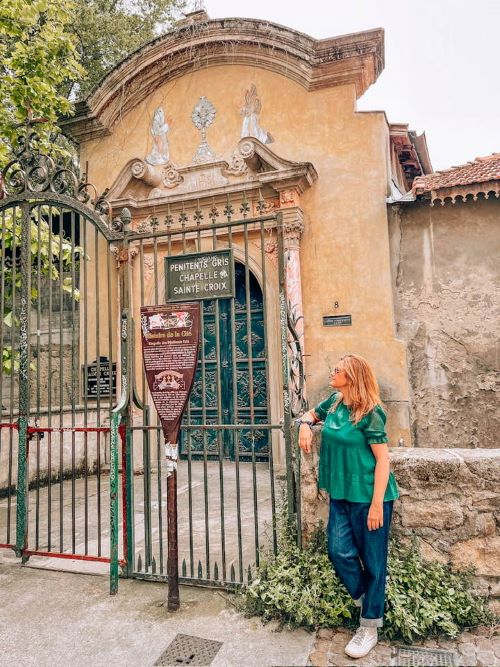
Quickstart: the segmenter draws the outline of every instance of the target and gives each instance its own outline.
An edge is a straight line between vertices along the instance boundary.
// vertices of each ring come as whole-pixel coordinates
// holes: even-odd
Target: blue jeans
[[[382,627],[385,597],[389,532],[393,506],[393,501],[383,502],[383,527],[369,532],[367,525],[367,519],[370,503],[362,503],[331,499],[329,519],[327,531],[328,541],[328,554],[337,575],[347,589],[353,599],[362,603],[360,625],[370,627]]]

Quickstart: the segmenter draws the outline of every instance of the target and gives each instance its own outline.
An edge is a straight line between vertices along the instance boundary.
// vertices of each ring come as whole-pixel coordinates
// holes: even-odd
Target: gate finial
[[[111,224],[113,231],[122,232],[127,233],[129,224],[130,226],[132,216],[130,211],[128,208],[124,207],[120,212],[118,216],[114,217]]]

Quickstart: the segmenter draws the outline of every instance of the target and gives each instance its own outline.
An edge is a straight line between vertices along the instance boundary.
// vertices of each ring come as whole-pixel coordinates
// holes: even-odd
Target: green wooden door
[[[245,424],[269,424],[265,324],[262,291],[255,277],[250,273],[247,287],[245,267],[241,264],[235,263],[235,299],[222,299],[202,302],[202,318],[203,348],[200,352],[196,377],[184,424],[221,424],[242,426],[242,430],[216,429],[203,430],[187,429],[182,433],[181,451],[185,457],[189,448],[193,457],[203,456],[205,447],[209,457],[218,457],[221,447],[224,457],[234,459],[237,449],[240,458],[251,458],[253,445],[257,459],[267,459],[270,445],[269,432],[265,429],[244,429]]]

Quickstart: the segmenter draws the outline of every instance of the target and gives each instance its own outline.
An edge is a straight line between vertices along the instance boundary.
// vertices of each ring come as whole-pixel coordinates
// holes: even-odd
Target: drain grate
[[[457,667],[456,655],[452,651],[432,649],[424,649],[397,647],[397,653],[393,663],[393,667]]]
[[[220,649],[222,642],[211,640],[189,635],[181,634],[177,634],[175,638],[157,660],[154,666],[178,666],[182,665],[203,666],[207,666],[211,664]]]

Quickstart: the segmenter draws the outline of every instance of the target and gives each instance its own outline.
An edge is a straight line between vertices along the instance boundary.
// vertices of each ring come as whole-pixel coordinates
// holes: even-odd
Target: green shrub
[[[250,615],[260,615],[265,622],[275,619],[289,627],[337,626],[352,618],[355,608],[349,595],[337,578],[330,564],[324,542],[324,536],[318,532],[304,549],[300,549],[292,539],[280,540],[280,548],[276,557],[270,557],[261,564],[256,579],[244,590],[243,610]]]
[[[275,619],[288,627],[320,627],[351,626],[358,623],[359,614],[347,592],[334,573],[327,554],[325,532],[320,526],[303,550],[296,546],[293,530],[285,521],[279,532],[280,547],[277,556],[271,555],[264,559],[252,584],[243,590],[239,608],[249,615],[260,615],[265,622]],[[425,561],[422,557],[416,541],[406,548],[393,539],[390,548],[388,567],[387,601],[383,632],[388,638],[398,638],[408,641],[437,634],[444,634],[453,637],[463,628],[494,621],[485,600],[471,592],[472,576],[470,572],[454,574],[447,565]]]
[[[407,641],[437,634],[456,636],[462,628],[492,623],[494,619],[487,606],[487,600],[474,594],[472,590],[472,571],[453,573],[448,565],[423,559],[416,539],[406,548],[398,544],[394,538],[391,543],[388,565],[389,574],[386,593],[387,599],[386,611],[384,619],[384,634],[390,638],[399,637]]]

